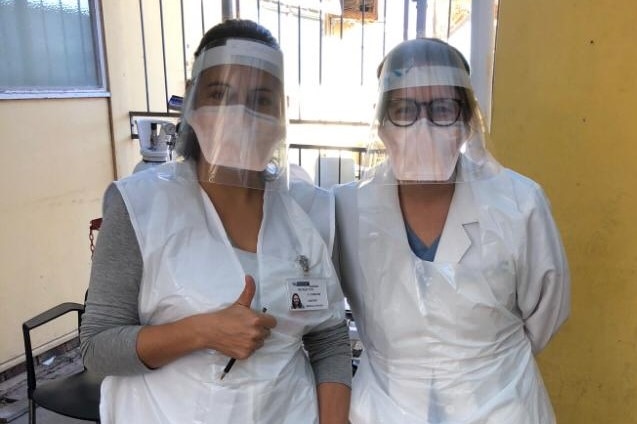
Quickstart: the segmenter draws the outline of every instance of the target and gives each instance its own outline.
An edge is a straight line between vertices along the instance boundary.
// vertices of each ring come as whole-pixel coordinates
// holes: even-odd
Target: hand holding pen
[[[220,380],[223,380],[227,373],[231,370],[234,365],[235,361],[236,363],[236,358],[232,357],[227,363],[220,377]],[[262,313],[265,313],[267,310],[266,306],[262,308]]]
[[[245,280],[245,286],[243,291],[239,297],[227,310],[237,314],[236,318],[243,322],[236,322],[238,332],[228,337],[232,339],[232,345],[225,349],[217,349],[231,357],[224,370],[220,378],[223,379],[230,370],[237,359],[245,359],[258,349],[263,346],[265,340],[270,334],[270,329],[276,327],[276,319],[270,315],[265,314],[267,308],[263,308],[262,313],[257,313],[251,310],[250,306],[256,290],[256,286],[254,280],[251,276],[246,275]]]

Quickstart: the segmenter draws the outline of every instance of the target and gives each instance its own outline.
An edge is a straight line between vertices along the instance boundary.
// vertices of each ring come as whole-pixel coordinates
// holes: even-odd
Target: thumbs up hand
[[[240,295],[234,303],[234,304],[243,306],[249,308],[251,304],[255,294],[256,290],[256,285],[252,276],[246,274],[245,279],[245,285],[243,290]]]
[[[234,303],[226,308],[216,312],[199,315],[198,325],[195,331],[203,338],[203,346],[220,352],[227,356],[238,359],[244,359],[248,357],[263,345],[265,340],[270,334],[270,330],[276,326],[276,319],[270,314],[254,312],[250,307],[256,291],[256,287],[253,277],[246,275],[244,289]]]

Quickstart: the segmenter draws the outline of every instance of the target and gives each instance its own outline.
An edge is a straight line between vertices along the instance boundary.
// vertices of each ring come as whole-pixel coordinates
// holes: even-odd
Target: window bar
[[[184,7],[183,0],[180,0],[181,22],[182,44],[183,61],[184,83],[188,80],[187,70],[187,66],[186,43],[185,29],[184,12]]]
[[[344,0],[341,0],[341,6],[340,25],[340,40],[344,39],[343,38],[343,25],[344,19],[343,17],[345,10]]]
[[[452,0],[449,0],[448,9],[447,31],[447,41],[449,40],[451,27],[452,6]]]
[[[323,84],[322,83],[322,63],[323,41],[323,19],[322,0],[320,0],[319,3],[319,9],[320,7],[319,14],[319,85]]]
[[[408,38],[409,15],[409,0],[404,0],[404,12],[403,33],[403,41],[407,40]]]
[[[144,13],[143,9],[142,0],[139,0],[140,21],[141,37],[143,54],[144,74],[145,91],[146,101],[146,111],[150,113],[149,87],[148,82],[147,56],[146,49],[145,37],[144,20]]]
[[[338,180],[337,180],[340,185],[341,182],[341,176],[342,158],[342,150],[339,150],[338,167]]]
[[[298,81],[299,87],[301,84],[302,77],[301,66],[301,32],[301,10],[300,3],[297,7],[298,19],[298,38],[297,42],[298,46]]]
[[[386,53],[386,28],[387,4],[387,0],[384,0],[383,13],[383,39],[382,56],[384,57]]]
[[[278,37],[278,41],[280,45],[282,44],[281,35],[281,5],[280,0],[278,0],[277,3],[277,23]]]
[[[296,149],[298,150],[298,162],[299,166],[303,166],[301,165],[302,163],[302,149],[300,148]]]
[[[236,10],[235,3],[231,0],[222,0],[221,3],[222,18],[222,22],[226,22],[224,21],[231,19],[236,18]]]
[[[416,0],[416,37],[420,38],[425,36],[426,19],[427,9],[427,0]]]
[[[101,89],[106,89],[107,85],[107,75],[105,61],[102,57],[104,50],[105,52],[103,33],[104,24],[102,16],[100,12],[101,8],[96,4],[96,0],[88,2],[89,13],[91,17],[90,20],[92,23],[91,27],[92,27],[91,31],[93,35],[95,52],[94,53],[96,64],[96,71],[98,74],[99,82]]]
[[[204,4],[204,0],[200,0],[201,18],[201,27],[202,39],[205,32],[205,15]]]
[[[165,97],[164,102],[166,109],[166,113],[170,112],[168,105],[168,97],[169,99],[168,86],[167,63],[166,57],[165,36],[164,25],[163,4],[163,0],[159,0],[160,24],[161,35],[162,51],[162,56],[164,76],[164,81]]]
[[[366,0],[362,0],[361,11],[361,55],[360,82],[362,87],[364,81],[364,45],[365,23],[365,16]]]
[[[319,146],[318,151],[317,165],[318,171],[318,176],[317,180],[318,180],[316,185],[320,187],[321,185],[321,150],[322,150]]]
[[[260,18],[260,13],[261,9],[260,0],[257,0],[257,21],[259,24],[261,23]]]

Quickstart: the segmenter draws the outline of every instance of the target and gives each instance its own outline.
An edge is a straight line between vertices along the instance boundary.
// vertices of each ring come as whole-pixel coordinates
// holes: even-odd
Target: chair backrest
[[[68,374],[50,379],[43,385],[38,385],[36,377],[36,362],[31,341],[31,331],[69,313],[77,313],[78,332],[81,325],[81,320],[85,309],[84,304],[65,302],[51,308],[26,321],[22,325],[25,353],[29,420],[30,424],[36,424],[36,405],[63,415],[85,420],[99,421],[99,389],[102,377],[89,372],[85,367],[83,371],[73,371]],[[102,218],[90,220],[89,231],[91,257],[94,251],[94,232],[101,228]],[[85,291],[84,303],[89,292]]]
[[[27,391],[30,398],[36,387],[35,368],[35,360],[34,360],[30,334],[30,331],[68,313],[77,312],[78,316],[78,329],[81,321],[81,316],[84,311],[84,305],[72,302],[65,302],[43,312],[23,323],[22,326],[25,354],[27,374]]]

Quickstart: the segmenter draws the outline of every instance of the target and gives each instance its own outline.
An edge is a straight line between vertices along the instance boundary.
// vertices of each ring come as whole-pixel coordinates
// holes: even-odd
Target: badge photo
[[[288,279],[286,283],[289,301],[289,310],[298,312],[316,310],[324,310],[328,308],[327,287],[327,280],[316,278],[304,278],[300,279]]]

